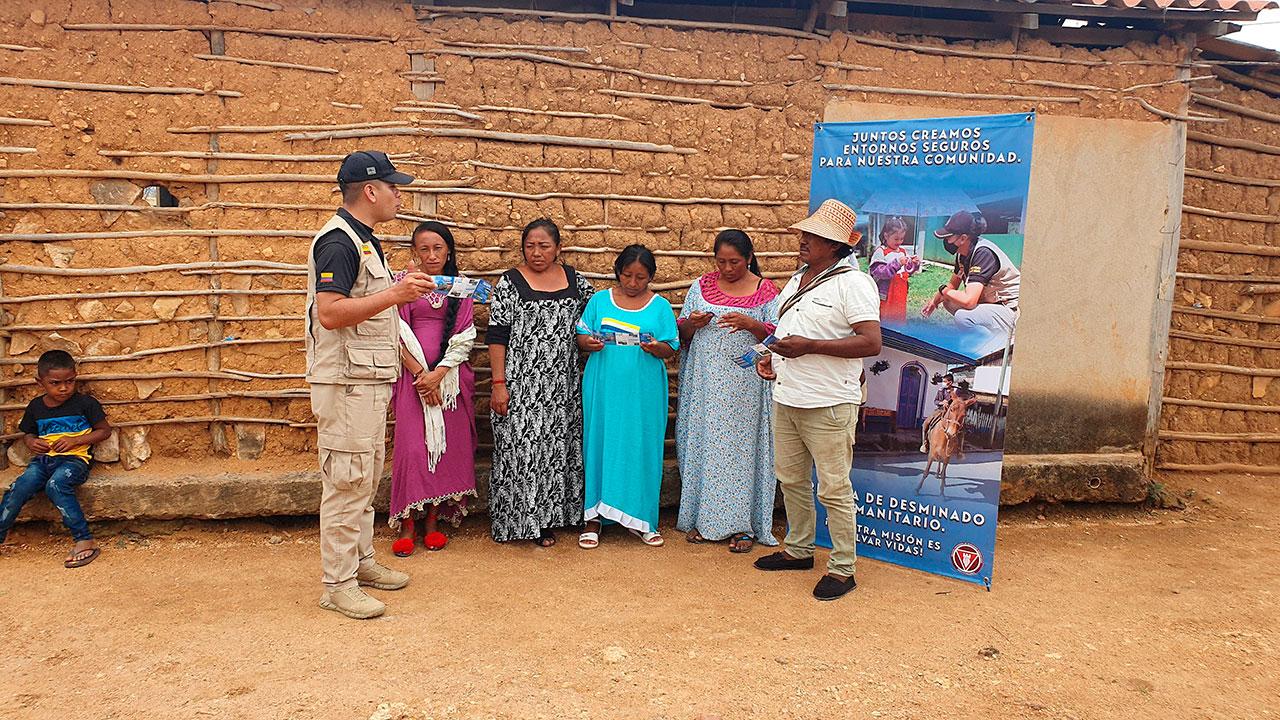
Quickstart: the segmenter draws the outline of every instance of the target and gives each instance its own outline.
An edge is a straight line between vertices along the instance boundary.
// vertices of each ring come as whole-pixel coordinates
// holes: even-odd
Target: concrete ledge
[[[151,475],[144,471],[108,473],[94,472],[77,493],[88,518],[93,521],[146,519],[161,520],[184,518],[220,519],[282,515],[308,515],[317,513],[320,497],[319,470],[282,473],[190,475]],[[1140,454],[1005,455],[1001,503],[1007,505],[1036,501],[1137,502],[1147,499],[1150,483],[1144,472],[1145,463]],[[664,508],[679,504],[680,480],[674,461],[666,462],[660,502]],[[58,514],[42,494],[27,505],[20,519],[58,521]],[[489,466],[477,465],[478,499],[469,506],[477,513],[487,509]],[[391,475],[386,473],[374,504],[379,512],[387,512]],[[7,487],[8,481],[0,481],[0,487]]]
[[[1147,476],[1145,459],[1141,453],[1084,454],[1004,455],[1000,505],[1012,505],[1035,501],[1062,502],[1142,502],[1148,498],[1152,480]]]

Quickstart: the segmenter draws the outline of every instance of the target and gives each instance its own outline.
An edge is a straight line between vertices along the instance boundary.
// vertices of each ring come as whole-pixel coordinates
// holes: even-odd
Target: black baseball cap
[[[374,180],[380,180],[395,185],[405,185],[413,182],[414,178],[410,175],[397,171],[386,154],[379,151],[367,151],[361,150],[347,155],[342,162],[337,177],[338,184],[344,184]]]
[[[952,215],[941,229],[935,231],[934,235],[940,239],[948,238],[954,235],[976,234],[976,230],[978,225],[973,214],[967,211],[962,211],[957,212]]]

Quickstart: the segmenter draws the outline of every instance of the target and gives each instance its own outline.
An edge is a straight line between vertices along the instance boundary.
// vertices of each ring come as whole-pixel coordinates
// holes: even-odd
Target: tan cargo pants
[[[833,547],[827,567],[829,573],[845,577],[853,576],[856,558],[856,503],[850,480],[858,405],[850,403],[818,408],[794,408],[773,402],[774,469],[782,490],[789,530],[784,541],[786,551],[791,557],[804,558],[813,557],[816,528],[816,511],[811,473],[815,468],[818,481],[817,495],[827,512],[827,524]]]
[[[320,509],[321,557],[324,585],[332,591],[356,584],[359,570],[373,564],[374,498],[385,462],[385,434],[387,411],[392,392],[392,384],[311,384],[311,404],[318,421],[318,443],[322,488]]]

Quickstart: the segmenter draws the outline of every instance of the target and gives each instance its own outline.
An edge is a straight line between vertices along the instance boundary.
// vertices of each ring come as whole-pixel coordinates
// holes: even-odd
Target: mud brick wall
[[[1072,63],[964,57],[883,45],[886,41],[943,45],[936,39],[717,32],[628,23],[515,21],[467,15],[417,21],[408,2],[282,0],[275,11],[222,2],[126,0],[69,2],[14,0],[0,6],[0,144],[0,362],[5,441],[13,441],[21,408],[34,394],[34,360],[42,350],[62,346],[84,359],[80,372],[122,431],[117,455],[125,468],[169,459],[188,470],[306,469],[314,466],[314,423],[302,378],[303,266],[309,239],[338,203],[332,179],[340,156],[359,148],[382,148],[432,187],[410,188],[401,219],[379,230],[401,239],[419,218],[436,217],[455,225],[466,272],[492,277],[519,262],[518,229],[533,218],[548,216],[565,227],[565,259],[602,287],[609,285],[614,250],[639,241],[659,252],[659,288],[676,305],[692,279],[711,269],[710,242],[721,227],[745,227],[755,241],[767,276],[784,277],[796,264],[793,241],[783,228],[805,215],[813,125],[833,97],[907,105],[948,103],[960,111],[1007,112],[1026,110],[1103,118],[1156,119],[1125,94],[1173,111],[1185,100],[1185,86],[1175,82],[1180,51],[1172,42],[1097,51],[1031,41],[960,44],[971,49],[1065,59]],[[833,89],[823,85],[852,85],[1025,97],[954,99]],[[482,442],[488,442],[486,353],[477,351]],[[131,86],[145,93],[35,87],[44,81]],[[164,31],[74,29],[90,23],[151,23],[178,27]],[[175,195],[179,206],[151,209],[139,195],[152,184]],[[291,69],[221,60],[217,56],[309,66]],[[348,34],[362,37],[295,37],[289,31]],[[408,254],[396,245],[390,263],[402,269]],[[1265,240],[1259,225],[1230,224]],[[1199,375],[1172,373],[1172,388]],[[1270,201],[1250,188],[1262,213]],[[1212,346],[1205,353],[1255,352]],[[1240,152],[1241,173],[1256,157]],[[617,141],[657,145],[619,149]],[[480,133],[514,133],[499,142]],[[1220,262],[1256,262],[1233,254]]]
[[[1280,359],[1280,214],[1280,85],[1266,91],[1241,87],[1226,79],[1218,92],[1197,96],[1194,108],[1228,119],[1207,128],[1196,122],[1187,145],[1183,224],[1157,458],[1158,466],[1166,469],[1280,471]]]

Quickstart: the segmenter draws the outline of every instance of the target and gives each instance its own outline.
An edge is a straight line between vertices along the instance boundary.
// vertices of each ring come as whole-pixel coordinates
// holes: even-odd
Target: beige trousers
[[[324,584],[331,591],[356,584],[358,571],[373,564],[374,498],[385,462],[385,434],[387,411],[393,387],[389,384],[343,385],[333,384],[311,384],[311,404],[318,421],[318,442],[322,489],[320,508],[321,557]]]
[[[818,480],[817,495],[827,512],[827,523],[833,546],[827,567],[829,574],[845,577],[854,576],[856,556],[856,503],[850,480],[858,405],[850,403],[818,408],[794,408],[773,402],[774,469],[783,494],[789,530],[784,541],[786,552],[794,558],[813,557],[816,528],[816,513],[811,472],[815,467]]]

